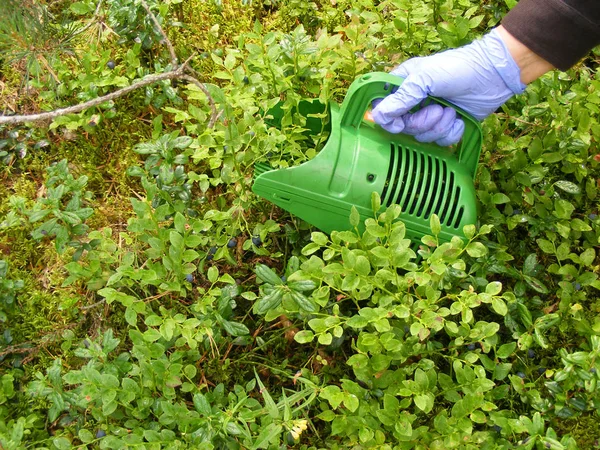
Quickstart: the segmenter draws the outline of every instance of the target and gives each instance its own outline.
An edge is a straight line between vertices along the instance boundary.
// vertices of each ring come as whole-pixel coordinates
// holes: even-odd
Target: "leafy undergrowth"
[[[408,241],[399,206],[382,209],[377,193],[372,196],[373,217],[362,223],[355,213],[349,219],[354,228],[325,235],[251,192],[255,163],[287,168],[309,160],[324,146],[327,116],[302,116],[297,106],[308,97],[323,105],[340,100],[357,75],[389,68],[397,61],[469,42],[497,23],[506,9],[481,2],[372,1],[148,2],[174,44],[178,55],[200,73],[221,114],[214,127],[209,127],[211,108],[205,94],[192,84],[165,81],[79,114],[62,116],[47,124],[0,128],[1,187],[0,260],[0,445],[4,448],[197,448],[379,448],[383,449],[518,448],[585,449],[598,447],[600,340],[598,257],[599,122],[600,86],[594,54],[569,73],[552,73],[537,81],[483,124],[485,141],[476,182],[480,213],[479,225],[464,228],[465,240],[441,241],[438,216],[430,217],[431,232],[417,248]],[[133,0],[50,2],[45,6],[17,5],[0,11],[0,83],[5,114],[55,109],[111,92],[146,74],[167,70],[170,55],[141,4]],[[323,121],[320,133],[306,121]],[[268,111],[278,110],[278,127]]]

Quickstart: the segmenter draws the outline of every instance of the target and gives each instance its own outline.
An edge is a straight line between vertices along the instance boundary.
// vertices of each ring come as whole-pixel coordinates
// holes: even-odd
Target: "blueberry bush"
[[[0,92],[3,116],[56,110],[114,92],[149,75],[173,71],[172,51],[193,70],[203,84],[168,78],[79,112],[43,121],[0,126],[0,249],[0,447],[4,449],[440,449],[600,449],[600,279],[600,212],[600,108],[599,53],[593,53],[567,73],[552,72],[539,79],[483,123],[484,146],[476,179],[480,223],[463,229],[465,238],[441,242],[439,218],[431,216],[429,233],[416,247],[406,238],[399,205],[383,208],[376,192],[372,197],[373,216],[361,224],[355,211],[348,217],[354,229],[325,234],[256,196],[251,190],[255,164],[288,167],[312,159],[323,146],[329,129],[327,114],[303,115],[297,105],[308,99],[321,106],[341,101],[349,84],[361,73],[388,70],[401,60],[469,43],[494,26],[515,2],[460,0],[232,0],[103,0],[10,2],[0,13]],[[308,133],[307,119],[323,122],[321,133]],[[273,126],[272,108],[279,110],[281,126]]]

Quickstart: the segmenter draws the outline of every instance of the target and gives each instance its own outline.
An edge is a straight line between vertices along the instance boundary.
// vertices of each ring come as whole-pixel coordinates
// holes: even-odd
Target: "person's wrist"
[[[553,65],[541,57],[533,52],[513,36],[501,25],[496,28],[497,33],[505,44],[507,48],[520,70],[520,78],[522,83],[528,84],[547,72],[554,69]]]

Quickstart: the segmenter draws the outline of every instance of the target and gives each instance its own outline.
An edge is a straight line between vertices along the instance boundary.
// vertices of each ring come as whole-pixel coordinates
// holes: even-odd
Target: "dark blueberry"
[[[108,69],[113,70],[115,67],[115,62],[113,60],[109,60],[107,63],[107,65]]]
[[[495,432],[500,433],[502,429],[499,425],[494,425],[493,427],[494,431],[497,431]]]
[[[597,372],[596,368],[592,368],[591,367],[590,372],[595,374]]]
[[[299,75],[299,79],[302,83],[303,82],[306,80],[306,76],[302,75],[300,77]]]
[[[512,214],[514,215],[518,215],[522,213],[520,209],[514,209]]]
[[[579,282],[575,282],[576,283],[573,283],[574,288],[578,291],[581,290],[581,284]]]
[[[523,379],[526,377],[525,373],[523,372],[517,372],[517,376],[518,376]]]
[[[546,372],[546,368],[544,367],[539,367],[537,370],[540,375],[545,373]]]
[[[271,158],[273,156],[273,152],[269,151],[266,155],[267,158]]]
[[[405,325],[403,328],[403,330],[405,333],[409,333],[410,329],[409,326]]]
[[[533,349],[529,349],[527,354],[529,358],[533,358],[535,357],[535,353]]]
[[[474,343],[472,343],[467,346],[468,350],[475,350],[476,346]]]
[[[591,220],[595,220],[597,218],[597,214],[593,213],[592,213],[588,215],[588,218]]]
[[[192,274],[187,274],[186,277],[186,281],[191,282],[189,283],[193,282],[194,278]]]
[[[213,255],[209,255],[211,254],[207,255],[206,260],[209,261],[213,260]]]
[[[281,278],[282,282],[286,282],[287,281],[287,277],[285,276],[281,276]]]
[[[246,76],[244,76],[243,81],[244,84],[248,84],[249,82],[249,78]]]
[[[106,432],[104,430],[100,429],[96,431],[96,438],[100,439],[106,436]]]
[[[255,132],[254,131],[250,131],[249,134],[252,138],[253,137],[255,136]]]
[[[231,238],[228,243],[227,246],[228,248],[232,248],[236,247],[237,243],[237,240],[235,238]]]
[[[210,247],[208,254],[210,255],[214,255],[216,253],[217,249],[214,245],[213,247]]]
[[[262,244],[262,242],[259,236],[253,236],[252,238],[252,242],[255,246],[260,247]]]
[[[45,230],[41,230],[41,234],[43,235],[47,235],[48,233],[49,232]]]

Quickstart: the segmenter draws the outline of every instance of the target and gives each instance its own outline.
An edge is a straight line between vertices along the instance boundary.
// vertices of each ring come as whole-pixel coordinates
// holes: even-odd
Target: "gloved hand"
[[[452,145],[459,141],[464,130],[464,123],[456,114],[453,108],[432,104],[412,114],[408,112],[429,95],[435,96],[445,99],[481,120],[491,114],[512,96],[523,92],[526,86],[520,81],[520,70],[497,30],[493,30],[481,39],[463,47],[446,51],[426,57],[419,57],[408,60],[390,72],[405,79],[398,89],[376,104],[372,112],[373,120],[383,128],[392,133],[402,132],[413,135],[420,142],[435,142],[442,146]]]

